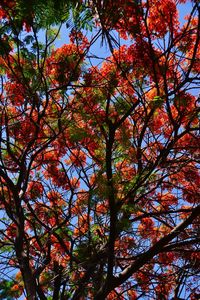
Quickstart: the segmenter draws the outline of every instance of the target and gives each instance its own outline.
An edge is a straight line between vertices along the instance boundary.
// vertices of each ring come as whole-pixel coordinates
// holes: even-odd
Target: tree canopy
[[[67,0],[1,0],[0,5],[0,157],[0,299],[56,300],[151,299],[185,299],[198,300],[200,293],[200,101],[199,95],[200,81],[200,1],[172,0],[118,0],[71,1]],[[55,46],[60,36],[63,42],[61,46]],[[183,17],[184,7],[188,13]]]

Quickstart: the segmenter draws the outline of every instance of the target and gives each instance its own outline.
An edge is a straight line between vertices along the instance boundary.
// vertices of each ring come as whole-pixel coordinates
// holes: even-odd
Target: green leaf
[[[70,130],[70,137],[71,141],[76,142],[77,142],[88,136],[88,134],[86,133],[84,129],[75,127],[71,127]]]
[[[163,98],[159,96],[155,96],[152,101],[153,101],[153,106],[154,108],[158,108],[162,107],[162,105],[164,101],[164,99]]]

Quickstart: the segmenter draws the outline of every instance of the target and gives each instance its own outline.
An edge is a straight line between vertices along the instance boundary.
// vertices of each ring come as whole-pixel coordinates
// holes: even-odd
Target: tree
[[[198,283],[200,267],[199,237],[200,213],[200,159],[200,127],[199,118],[200,110],[198,92],[200,85],[200,7],[198,1],[153,0],[137,1],[9,1],[3,0],[0,7],[1,23],[0,62],[1,78],[0,118],[1,122],[0,155],[0,273],[0,299],[18,299],[22,294],[28,299],[62,299],[198,299],[200,292]],[[63,24],[68,24],[70,41],[58,48],[54,46]],[[92,52],[92,46],[99,40],[109,53],[106,58]],[[187,4],[190,10],[184,21],[180,21],[178,11]],[[87,34],[90,28],[93,33]]]

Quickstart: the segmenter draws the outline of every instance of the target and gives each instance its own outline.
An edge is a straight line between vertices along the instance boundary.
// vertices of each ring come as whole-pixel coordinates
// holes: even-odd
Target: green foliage
[[[57,25],[66,22],[66,26],[72,28],[82,28],[86,30],[92,30],[93,26],[93,20],[92,22],[93,15],[91,11],[82,1],[62,0],[17,0],[14,9],[14,14],[11,7],[3,4],[4,9],[8,12],[8,14],[12,13],[12,26],[14,25],[16,32],[22,30],[23,26],[24,25],[28,27],[33,25],[38,30],[42,28],[48,29],[51,25]],[[11,24],[7,24],[9,28]],[[6,28],[4,28],[4,32],[6,32]]]
[[[94,26],[93,15],[91,9],[86,6],[82,1],[76,1],[76,6],[75,4],[72,10],[72,14],[75,28],[79,29],[81,28],[87,30],[92,31],[92,30]]]
[[[35,0],[27,1],[23,0],[19,0],[17,1],[16,12],[16,20],[19,24],[26,20],[26,22],[30,25],[32,25],[33,20],[40,28],[45,28],[51,25],[52,24],[57,24],[64,21],[69,18],[69,13],[70,1],[56,0],[58,1],[50,0]]]
[[[88,259],[90,257],[92,249],[91,245],[88,244],[88,242],[82,242],[77,248],[76,250],[77,256],[79,260],[84,261]]]
[[[81,128],[78,128],[74,126],[75,127],[70,127],[70,137],[71,141],[76,142],[80,141],[81,140],[86,137],[87,137],[87,134],[85,130]]]
[[[164,99],[163,98],[159,96],[155,96],[153,99],[153,107],[156,108],[160,108],[164,102]]]
[[[12,292],[12,288],[14,284],[15,283],[11,280],[4,280],[0,281],[0,300],[12,300],[16,299],[15,293],[16,294],[13,290]]]
[[[0,56],[4,57],[5,55],[9,55],[7,54],[11,51],[11,47],[8,40],[1,40],[0,45]]]
[[[122,97],[117,97],[117,100],[115,104],[116,111],[120,114],[123,114],[127,112],[128,110],[129,108],[130,110],[130,104]]]

